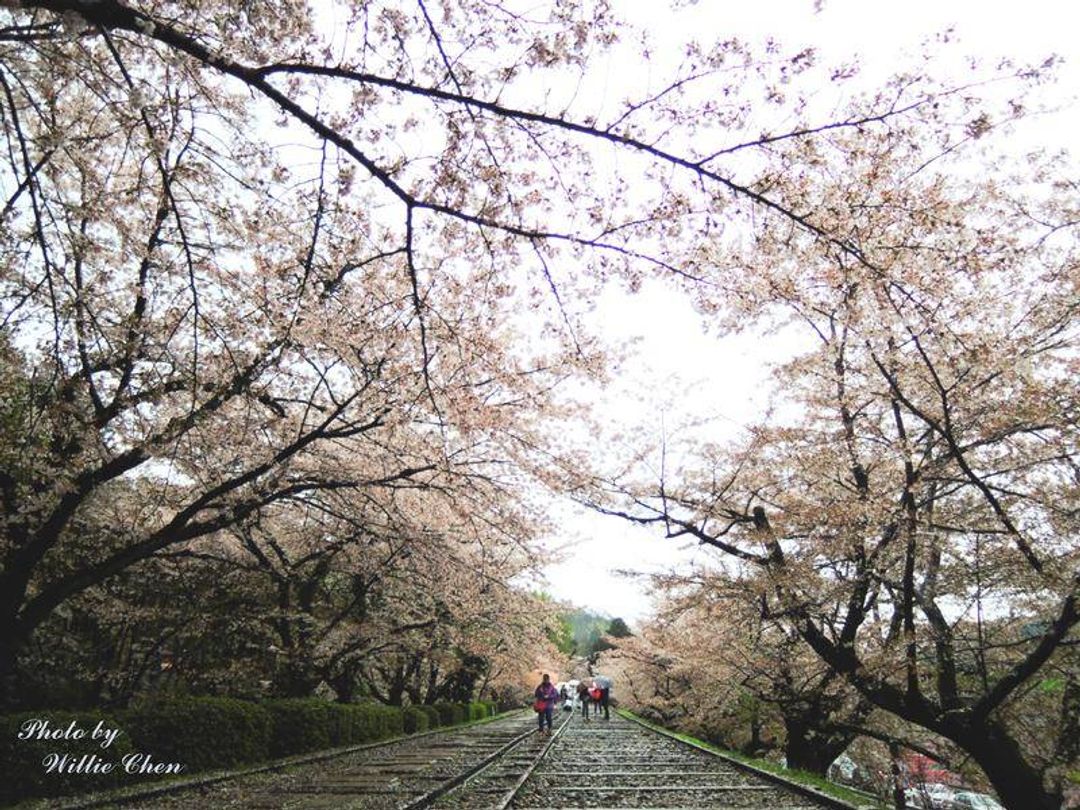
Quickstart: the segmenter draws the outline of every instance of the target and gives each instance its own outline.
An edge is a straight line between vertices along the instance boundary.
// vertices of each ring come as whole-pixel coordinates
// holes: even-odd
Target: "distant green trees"
[[[569,656],[585,658],[593,663],[598,653],[614,648],[607,638],[624,638],[634,635],[627,624],[621,617],[611,618],[582,608],[558,614],[558,628],[549,633],[549,638],[561,652]]]

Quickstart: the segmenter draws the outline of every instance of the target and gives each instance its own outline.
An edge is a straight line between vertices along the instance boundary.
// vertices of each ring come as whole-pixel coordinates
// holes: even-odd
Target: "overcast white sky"
[[[953,27],[957,53],[1039,60],[1056,53],[1067,60],[1060,92],[1071,95],[1080,85],[1080,47],[1076,43],[1080,6],[1064,0],[981,0],[909,0],[903,4],[873,0],[825,0],[817,14],[812,0],[765,0],[753,4],[708,0],[692,3],[681,14],[650,18],[660,4],[616,0],[615,6],[634,21],[651,25],[658,36],[674,45],[687,30],[704,39],[713,31],[717,39],[734,36],[754,42],[768,35],[793,49],[813,44],[826,61],[840,61],[858,53],[870,78],[887,76],[930,35]],[[782,357],[789,348],[748,337],[720,342],[705,335],[698,317],[684,298],[654,282],[635,297],[612,291],[598,302],[593,324],[614,341],[636,340],[636,348],[612,390],[597,393],[608,405],[610,419],[639,423],[677,422],[680,408],[690,405],[697,413],[711,417],[718,434],[755,420],[767,398],[763,361]],[[552,516],[559,529],[555,541],[570,546],[568,559],[548,567],[546,588],[557,598],[637,624],[651,609],[640,582],[616,575],[618,569],[654,571],[685,563],[695,553],[681,544],[616,519],[588,513],[568,503],[552,504]],[[1067,145],[1076,137],[1076,110],[1040,121],[1030,136],[1054,145]],[[620,77],[632,75],[623,65],[611,65],[608,73]],[[622,97],[630,89],[612,84],[612,91]]]

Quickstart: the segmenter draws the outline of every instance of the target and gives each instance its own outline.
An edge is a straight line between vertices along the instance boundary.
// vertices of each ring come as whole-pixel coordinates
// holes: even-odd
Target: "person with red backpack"
[[[534,693],[535,700],[534,709],[538,715],[539,732],[544,734],[545,724],[548,735],[552,733],[553,715],[554,707],[559,698],[559,692],[551,681],[550,675],[545,673],[542,677],[542,682],[536,689]]]
[[[593,707],[593,714],[598,720],[602,705],[602,701],[603,693],[601,688],[594,681],[589,690],[589,694]],[[605,719],[608,719],[605,712]]]

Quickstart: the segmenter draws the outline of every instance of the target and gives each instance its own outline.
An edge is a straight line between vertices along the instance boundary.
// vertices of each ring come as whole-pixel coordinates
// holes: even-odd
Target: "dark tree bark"
[[[829,766],[850,744],[855,737],[855,733],[825,732],[820,730],[828,723],[828,718],[813,714],[808,715],[784,715],[784,722],[786,734],[785,755],[789,768],[802,770],[825,777]]]

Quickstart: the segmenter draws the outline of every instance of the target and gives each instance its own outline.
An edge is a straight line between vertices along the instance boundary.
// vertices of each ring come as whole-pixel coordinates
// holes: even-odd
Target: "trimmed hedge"
[[[441,726],[447,726],[456,725],[466,721],[468,718],[466,705],[462,704],[441,702],[433,705],[439,714]]]
[[[373,742],[388,736],[385,728],[386,724],[383,718],[384,707],[374,704],[341,704],[330,704],[332,715],[338,719],[343,728],[342,733],[332,739],[334,745],[339,746]]]
[[[428,714],[418,707],[414,706],[409,706],[402,710],[404,731],[407,734],[413,734],[427,731],[429,727],[429,719]]]
[[[373,707],[382,715],[382,734],[380,738],[385,737],[399,736],[404,734],[404,721],[401,708],[391,706],[377,705]]]
[[[273,700],[262,703],[273,718],[273,732],[270,753],[272,757],[288,756],[322,749],[376,741],[406,733],[406,709],[376,704],[340,704],[314,698]],[[427,720],[423,714],[417,722]]]
[[[265,702],[261,704],[273,719],[273,731],[269,753],[272,758],[287,756],[332,747],[335,736],[352,736],[351,723],[343,723],[341,716],[333,717],[328,702],[316,699],[280,699]]]
[[[200,698],[176,698],[148,703],[114,715],[86,712],[42,711],[0,716],[0,762],[4,763],[5,778],[0,779],[0,803],[9,804],[25,798],[76,794],[128,785],[136,781],[179,772],[185,775],[202,770],[220,769],[324,749],[366,743],[487,717],[495,711],[491,702],[449,703],[401,708],[376,704],[338,704],[319,699],[281,699],[256,703],[228,698],[204,697]],[[49,730],[74,728],[84,731],[80,739],[17,739],[24,724],[33,719],[47,720]],[[66,767],[71,768],[84,756],[97,755],[95,762],[113,763],[108,773],[59,772]],[[100,722],[102,729],[121,729],[120,735],[105,749],[91,735]],[[143,770],[145,764],[162,766],[179,763],[183,770],[159,770],[157,774]],[[69,756],[46,773],[46,756]],[[122,757],[130,755],[136,759],[126,768]]]
[[[186,772],[220,768],[256,762],[267,758],[271,753],[273,718],[263,707],[253,703],[229,698],[203,697],[199,698],[177,698],[146,704],[121,714],[123,725],[130,735],[135,750],[150,754],[154,760],[182,763]]]
[[[423,705],[416,707],[425,712],[428,717],[428,725],[429,729],[433,729],[438,728],[441,724],[440,715],[438,709],[431,705]]]
[[[362,707],[350,705],[341,705],[337,708],[330,708],[330,712],[328,733],[331,746],[338,747],[348,745],[359,740],[366,740],[369,733],[370,725],[367,720],[367,716]]]

